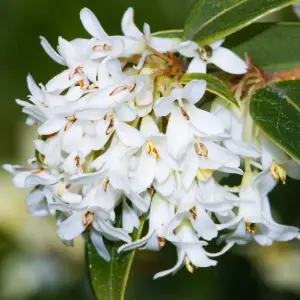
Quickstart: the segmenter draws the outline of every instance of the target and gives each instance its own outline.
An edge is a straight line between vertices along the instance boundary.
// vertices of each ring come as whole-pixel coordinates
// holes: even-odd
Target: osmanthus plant
[[[30,92],[29,101],[16,100],[28,116],[26,124],[37,128],[34,157],[29,159],[26,166],[4,165],[5,169],[12,173],[15,187],[33,188],[26,200],[28,211],[37,216],[52,215],[56,217],[58,237],[67,245],[71,245],[74,238],[83,234],[87,244],[87,263],[96,297],[100,299],[122,299],[136,248],[158,251],[167,243],[173,244],[179,259],[172,268],[155,274],[154,279],[176,272],[185,266],[190,273],[197,268],[217,265],[216,258],[235,246],[254,241],[263,246],[271,245],[275,241],[286,241],[299,238],[298,228],[276,223],[272,217],[268,194],[280,180],[284,184],[288,176],[300,180],[300,83],[298,70],[293,68],[299,66],[300,23],[252,23],[265,15],[294,3],[290,0],[198,0],[195,4],[183,29],[151,33],[149,25],[145,23],[142,31],[134,24],[132,7],[127,9],[121,21],[123,36],[108,36],[91,10],[84,8],[80,13],[81,22],[91,38],[68,41],[60,37],[57,51],[41,36],[41,45],[50,57],[63,67],[63,71],[44,85],[37,85],[30,75],[26,78]],[[233,187],[222,185],[221,179],[231,174],[238,174],[241,185]],[[216,239],[219,245],[219,253],[210,253],[206,246]]]

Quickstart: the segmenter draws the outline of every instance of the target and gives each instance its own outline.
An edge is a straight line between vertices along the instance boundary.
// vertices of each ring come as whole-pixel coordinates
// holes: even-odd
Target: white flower
[[[212,260],[208,257],[215,257],[221,255],[230,249],[233,245],[233,243],[230,243],[225,246],[223,250],[218,253],[213,254],[209,253],[202,248],[207,245],[207,242],[201,241],[200,242],[189,221],[184,220],[181,224],[176,230],[175,235],[166,238],[174,244],[175,244],[177,248],[178,260],[175,266],[169,270],[157,273],[153,278],[156,279],[167,275],[172,273],[176,273],[186,262],[187,269],[191,272],[193,272],[194,267],[207,267],[214,266],[218,263],[214,260]]]
[[[170,173],[170,169],[176,169],[177,165],[176,161],[169,156],[166,145],[166,138],[164,134],[160,133],[156,123],[152,117],[147,116],[142,119],[140,131],[145,141],[142,147],[141,153],[137,160],[138,160],[137,165],[135,172],[135,176],[140,186],[141,190],[135,190],[138,192],[144,191],[151,186],[153,181],[155,177],[161,175],[157,173],[159,173],[161,168],[168,168]]]
[[[139,240],[122,246],[118,250],[118,252],[124,251],[128,251],[145,245],[143,249],[154,250],[158,250],[165,244],[164,239],[163,230],[165,225],[170,219],[174,214],[174,205],[170,203],[160,195],[157,193],[155,193],[152,199],[151,203],[149,219],[149,230],[146,236]]]
[[[176,38],[164,38],[151,36],[150,27],[147,23],[144,24],[143,33],[138,29],[134,22],[134,13],[133,8],[128,8],[124,14],[122,20],[122,30],[124,35],[123,39],[125,44],[125,56],[130,56],[136,54],[142,54],[140,61],[138,64],[137,68],[140,69],[144,63],[145,57],[151,53],[151,49],[147,50],[147,45],[160,52],[177,52],[180,43],[180,39]]]
[[[168,138],[168,151],[176,158],[184,153],[188,144],[192,141],[194,135],[201,136],[205,136],[223,134],[224,129],[220,120],[210,113],[203,110],[199,109],[194,105],[201,99],[205,92],[206,88],[206,82],[203,80],[192,80],[183,88],[177,88],[173,90],[170,96],[160,98],[156,100],[154,108],[155,115],[159,117],[166,116],[171,113],[167,128],[166,134]],[[178,105],[174,102],[177,101]]]
[[[236,230],[232,233],[222,236],[227,242],[233,242],[239,244],[244,244],[253,239],[261,245],[271,245],[273,241],[287,241],[296,238],[299,230],[295,227],[277,224],[272,217],[268,198],[265,189],[258,184],[253,184],[254,175],[251,171],[247,171],[244,176],[240,194],[240,202],[238,215],[226,224],[217,225],[219,230],[236,225]]]
[[[112,36],[112,37],[108,36],[106,32],[103,29],[97,18],[88,8],[83,8],[80,13],[80,16],[82,23],[85,28],[95,39],[92,40],[90,44],[91,48],[93,51],[91,55],[91,59],[99,58],[103,58],[108,56],[111,57],[119,57],[124,56],[123,51],[124,53],[124,44],[123,40],[119,37]]]
[[[179,53],[187,57],[191,57],[193,58],[188,68],[187,73],[206,73],[206,67],[209,62],[214,64],[226,72],[233,74],[241,74],[246,73],[247,69],[246,63],[238,56],[234,53],[228,49],[221,46],[224,41],[224,39],[215,42],[209,45],[205,45],[199,47],[197,43],[192,41],[185,41],[181,43],[179,49]]]
[[[47,91],[51,92],[56,91],[62,91],[77,83],[85,78],[87,78],[93,82],[96,80],[97,64],[95,61],[90,60],[91,53],[92,47],[91,41],[83,39],[76,39],[70,42],[66,40],[61,37],[59,39],[58,53],[53,49],[44,37],[41,37],[41,44],[48,55],[55,61],[60,64],[68,67],[69,68],[56,76],[51,80],[47,83],[46,87]]]

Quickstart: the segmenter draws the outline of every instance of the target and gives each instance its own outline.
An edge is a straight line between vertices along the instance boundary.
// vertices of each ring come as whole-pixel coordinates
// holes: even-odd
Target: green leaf
[[[180,81],[182,84],[186,84],[192,80],[196,79],[199,80],[204,79],[207,83],[207,90],[212,93],[239,107],[239,105],[237,101],[231,92],[228,88],[222,81],[215,77],[209,74],[197,73],[193,73],[189,74],[186,74],[181,77]]]
[[[187,39],[196,41],[199,45],[203,45],[211,43],[219,39],[227,36],[247,26],[261,18],[275,11],[283,8],[293,3],[297,2],[297,0],[198,0],[194,6],[187,20],[184,31],[184,38]]]
[[[183,29],[173,29],[175,30],[170,30],[160,31],[152,33],[152,36],[160,37],[165,38],[177,38],[182,39],[183,33]]]
[[[232,35],[226,40],[224,45],[242,57],[243,57],[246,51],[253,60],[255,64],[264,70],[270,70],[275,71],[292,68],[300,67],[300,51],[299,53],[300,45],[300,22],[294,23],[256,23]]]
[[[271,84],[257,91],[251,100],[250,107],[250,112],[253,119],[258,127],[272,140],[280,147],[288,153],[291,157],[300,162],[300,80],[293,80],[291,81],[284,81]]]
[[[86,247],[86,258],[90,276],[90,281],[92,285],[95,295],[98,300],[123,300],[125,295],[125,291],[131,267],[135,254],[135,250],[119,253],[116,250],[123,244],[120,242],[112,242],[106,240],[105,244],[111,256],[111,261],[109,262],[104,261],[98,254],[91,242],[87,242]],[[132,239],[134,241],[138,240],[141,236],[146,217],[146,214],[140,218],[140,227],[133,232]]]

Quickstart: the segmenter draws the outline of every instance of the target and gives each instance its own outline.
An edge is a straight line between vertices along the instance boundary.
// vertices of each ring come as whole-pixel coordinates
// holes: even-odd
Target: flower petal
[[[49,43],[44,37],[40,36],[41,42],[41,44],[47,54],[55,61],[59,64],[66,66],[67,65],[63,57],[56,52]]]
[[[188,100],[192,103],[194,104],[198,102],[203,96],[206,90],[206,81],[204,80],[192,80],[186,85],[185,86],[183,90],[183,98],[187,99]]]
[[[87,8],[83,8],[80,13],[80,18],[83,25],[87,32],[94,37],[98,38],[99,39],[108,38],[108,36],[104,30],[103,29],[100,23],[95,15],[91,10]]]
[[[122,19],[121,25],[123,34],[126,36],[129,36],[137,38],[143,38],[143,34],[137,27],[134,22],[134,11],[132,7],[129,7],[125,12]]]
[[[220,68],[226,72],[233,74],[243,74],[247,72],[247,66],[245,62],[238,56],[227,48],[219,47],[219,48],[213,51],[213,55],[212,56],[209,60],[209,62],[213,63]]]

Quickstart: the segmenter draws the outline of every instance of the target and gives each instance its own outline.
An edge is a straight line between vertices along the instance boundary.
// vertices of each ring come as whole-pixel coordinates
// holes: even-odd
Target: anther
[[[163,248],[165,246],[166,242],[165,238],[159,237],[158,238],[158,243],[159,249]]]
[[[91,49],[94,51],[108,51],[112,50],[112,47],[110,45],[106,44],[102,44],[100,45],[96,45]]]
[[[147,192],[151,197],[153,193],[153,189],[150,187],[147,188]]]
[[[110,135],[114,130],[114,121],[113,117],[110,121],[110,122],[106,130],[106,135]]]
[[[205,45],[199,48],[200,58],[204,61],[206,62],[209,58],[211,58],[213,53],[213,49],[209,45]]]
[[[30,172],[34,175],[39,174],[44,171],[44,168],[41,168],[35,171]]]
[[[93,222],[94,218],[94,213],[87,211],[82,215],[82,222],[84,226],[88,226]]]
[[[191,214],[193,219],[195,220],[197,218],[196,209],[194,206],[191,210],[190,208],[190,212]]]
[[[80,157],[78,156],[75,157],[76,165],[78,168],[80,165]]]
[[[180,106],[181,111],[183,116],[188,120],[190,120],[190,117],[186,110],[183,106]]]
[[[253,234],[256,232],[256,227],[257,227],[256,223],[246,222],[245,221],[245,226],[246,230],[248,233]]]
[[[192,265],[190,260],[188,256],[187,256],[185,260],[186,267],[188,271],[188,272],[193,273],[194,271],[194,266]]]
[[[131,93],[135,90],[136,86],[136,83],[131,83],[133,84],[123,85],[114,89],[109,95],[110,96],[114,95],[121,92],[125,90],[127,90]]]
[[[103,188],[106,193],[107,191],[107,190],[109,182],[109,178],[107,177],[106,177],[103,183]]]
[[[280,179],[284,185],[286,182],[286,172],[284,168],[279,164],[277,162],[273,161],[271,167],[270,166],[270,171],[272,175],[275,180],[279,180]]]

